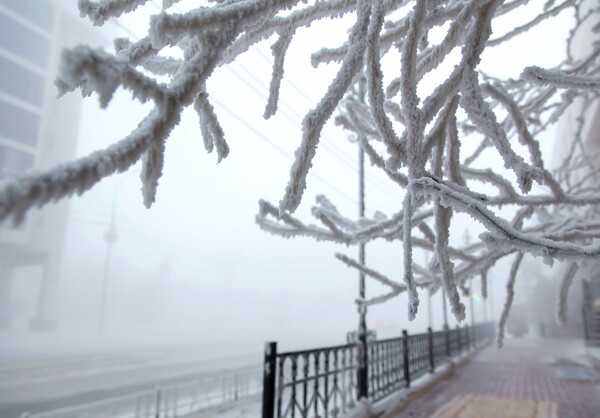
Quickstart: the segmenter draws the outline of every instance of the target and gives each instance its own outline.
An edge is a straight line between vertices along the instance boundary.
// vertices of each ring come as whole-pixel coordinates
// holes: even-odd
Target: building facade
[[[45,169],[75,158],[82,98],[70,94],[57,100],[54,82],[62,48],[81,42],[98,42],[98,36],[58,0],[0,0],[0,181],[13,178],[29,170]],[[60,265],[65,240],[68,215],[68,201],[63,201],[39,210],[31,211],[23,222],[16,226],[9,223],[0,224],[0,331],[17,327],[39,330],[53,330],[56,326],[56,297],[60,279]]]

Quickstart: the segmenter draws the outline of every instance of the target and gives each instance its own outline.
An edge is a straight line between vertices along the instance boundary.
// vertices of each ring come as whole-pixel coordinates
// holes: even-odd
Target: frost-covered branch
[[[564,324],[567,320],[567,299],[569,290],[579,266],[575,263],[571,263],[568,267],[561,281],[559,291],[559,296],[558,300],[556,313],[559,324]]]
[[[523,253],[519,253],[515,258],[511,267],[508,280],[506,284],[507,295],[501,316],[499,321],[498,334],[497,341],[498,347],[502,347],[504,338],[505,327],[507,322],[514,298],[515,288],[516,279],[520,264],[523,258]]]
[[[600,8],[590,0],[547,1],[537,7],[528,0],[433,1],[417,0],[259,0],[217,1],[183,10],[177,0],[162,0],[162,11],[151,17],[149,31],[141,40],[115,39],[115,53],[80,46],[64,52],[56,84],[61,95],[79,89],[83,95],[97,94],[103,107],[108,105],[118,87],[127,90],[135,100],[151,103],[152,109],[129,135],[88,156],[45,171],[32,172],[0,184],[0,220],[21,221],[30,208],[85,191],[104,178],[142,161],[142,194],[146,207],[154,202],[170,133],[186,108],[193,107],[199,119],[198,127],[206,152],[216,151],[218,162],[229,155],[227,133],[211,103],[210,76],[265,39],[271,43],[273,63],[263,117],[277,115],[288,56],[293,53],[298,32],[314,30],[313,23],[348,16],[352,22],[345,43],[315,51],[309,59],[318,72],[321,62],[337,66],[337,73],[313,109],[305,115],[297,139],[298,146],[285,190],[278,206],[261,200],[256,221],[262,229],[286,237],[306,236],[349,246],[378,240],[403,241],[404,284],[398,284],[342,255],[343,262],[390,286],[390,293],[361,303],[365,306],[388,300],[406,290],[409,296],[409,317],[415,316],[419,302],[417,287],[444,288],[455,316],[462,321],[465,311],[458,291],[469,278],[480,276],[483,290],[495,279],[490,270],[501,258],[517,253],[508,285],[509,295],[501,323],[506,321],[520,261],[524,253],[571,262],[561,286],[559,316],[563,318],[565,296],[578,262],[597,260],[600,255],[600,155],[589,148],[589,121],[600,104],[600,45],[597,41],[580,48],[582,34],[597,37]],[[383,171],[393,186],[404,190],[405,196],[391,214],[380,213],[357,219],[341,214],[332,202],[320,195],[312,211],[316,224],[308,224],[292,214],[301,204],[323,127],[338,109],[335,123],[355,138],[374,168]],[[557,17],[573,22],[564,46],[564,59],[552,68],[540,68],[536,63],[524,63],[521,76],[515,79],[481,72],[480,63],[493,55],[495,45],[520,42],[522,35]],[[81,15],[96,25],[133,13],[150,0],[79,0]],[[565,119],[573,128],[557,140],[567,145],[561,163],[554,171],[540,144],[547,131]],[[467,213],[485,231],[475,244],[460,243],[451,235],[458,213]],[[523,11],[532,12],[527,22],[502,33],[492,33],[494,18],[506,19]],[[417,263],[412,255],[417,250],[434,254],[429,266]],[[360,79],[366,79],[366,102],[358,98],[353,85]],[[429,76],[440,71],[445,75],[432,90],[426,85]],[[516,209],[511,216],[498,209],[508,206]],[[401,56],[385,64],[384,60],[392,52]]]

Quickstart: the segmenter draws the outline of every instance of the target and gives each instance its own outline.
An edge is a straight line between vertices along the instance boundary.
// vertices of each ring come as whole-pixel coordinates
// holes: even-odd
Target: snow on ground
[[[262,412],[262,398],[260,394],[252,397],[235,402],[229,403],[212,409],[191,414],[185,417],[188,418],[255,418],[261,416]]]

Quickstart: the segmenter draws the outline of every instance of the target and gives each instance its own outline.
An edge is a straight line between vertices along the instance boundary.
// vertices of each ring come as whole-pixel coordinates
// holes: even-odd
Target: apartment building
[[[58,0],[0,0],[0,181],[12,178],[30,170],[45,169],[69,160],[75,156],[82,100],[76,94],[57,99],[54,81],[61,51],[64,47],[83,42],[100,43],[98,36],[73,13],[74,2],[65,2]],[[53,330],[56,326],[56,297],[60,279],[60,265],[65,240],[68,212],[68,201],[62,201],[40,210],[32,211],[23,223],[17,226],[6,223],[0,225],[0,330],[27,328],[35,330]]]

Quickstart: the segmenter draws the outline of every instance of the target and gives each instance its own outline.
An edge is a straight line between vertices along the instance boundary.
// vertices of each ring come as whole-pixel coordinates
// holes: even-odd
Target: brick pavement
[[[584,348],[582,342],[552,339],[508,339],[503,349],[499,350],[494,346],[488,346],[469,361],[455,369],[445,377],[431,386],[419,396],[406,403],[389,416],[395,418],[429,418],[445,404],[461,395],[490,396],[499,398],[528,399],[535,401],[551,401],[558,404],[558,417],[563,418],[600,418],[600,382],[558,378],[557,369],[568,367],[579,370],[592,370],[586,367],[569,364],[552,364],[557,358],[582,359]],[[479,418],[487,418],[484,414]]]

